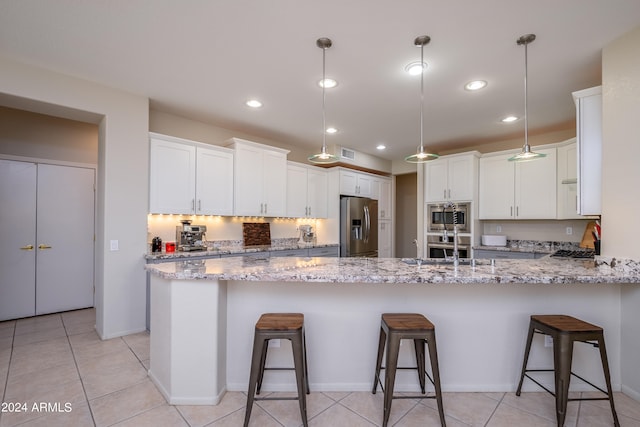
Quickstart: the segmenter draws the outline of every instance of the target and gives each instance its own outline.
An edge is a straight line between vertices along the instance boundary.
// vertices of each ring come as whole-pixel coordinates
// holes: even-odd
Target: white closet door
[[[94,306],[94,188],[95,174],[93,169],[40,164],[38,168],[37,222],[36,301],[36,315]]]
[[[0,160],[0,321],[35,315],[35,304],[36,210],[36,165],[32,163],[4,160]]]

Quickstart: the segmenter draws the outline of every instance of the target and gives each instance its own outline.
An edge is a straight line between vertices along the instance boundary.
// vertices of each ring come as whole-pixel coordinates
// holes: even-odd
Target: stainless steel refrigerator
[[[341,221],[340,233],[340,257],[378,257],[378,202],[372,199],[359,197],[343,197],[341,198],[340,223]]]

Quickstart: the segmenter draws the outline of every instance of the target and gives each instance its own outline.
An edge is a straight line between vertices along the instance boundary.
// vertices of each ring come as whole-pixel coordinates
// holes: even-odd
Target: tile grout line
[[[501,406],[506,395],[506,391],[505,393],[503,393],[501,397],[498,401],[495,407],[488,418],[485,424],[484,423],[484,427],[487,427],[489,423],[494,416],[499,407]]]
[[[7,370],[5,374],[5,379],[3,388],[2,399],[0,402],[5,402],[6,390],[7,390],[8,382],[8,378],[11,365],[11,361],[13,356],[13,350],[14,346],[13,346],[15,338],[15,333],[17,325],[17,321],[14,320],[13,329],[13,333],[11,337],[12,340],[9,355],[9,360],[7,366]],[[0,412],[0,422],[2,419],[2,412]]]
[[[69,346],[70,347],[73,359],[83,391],[85,398],[86,403],[94,426],[96,426],[96,423],[92,407],[91,407],[86,391],[84,380],[79,369],[78,363],[77,361],[75,352],[70,340],[70,337],[68,333],[67,328],[65,324],[64,319],[61,314],[61,318]]]

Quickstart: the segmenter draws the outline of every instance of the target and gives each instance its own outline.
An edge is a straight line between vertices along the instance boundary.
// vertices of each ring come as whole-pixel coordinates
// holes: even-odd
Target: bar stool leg
[[[439,371],[439,366],[437,353],[437,349],[435,337],[435,331],[431,332],[427,340],[429,352],[429,356],[431,364],[433,378],[440,421],[442,427],[446,427],[445,415],[443,406],[441,386]]]
[[[604,340],[604,336],[598,338],[598,344],[600,351],[600,353],[605,380],[610,404],[615,427],[619,427],[620,426],[614,403],[613,394],[611,383],[607,354]]]
[[[254,401],[254,393],[255,393],[259,375],[261,370],[260,363],[262,356],[262,346],[266,347],[268,341],[263,339],[259,334],[255,334],[250,374],[249,385],[247,395],[247,403],[244,422],[244,427],[248,426],[251,413]]]
[[[302,336],[303,344],[304,367],[305,380],[306,390],[306,394],[310,394],[309,380],[308,371],[307,355],[306,346],[306,337],[303,330]]]
[[[390,333],[387,341],[385,379],[384,398],[383,421],[382,427],[387,427],[390,416],[390,413],[393,396],[398,358],[400,343],[400,339],[397,334]]]
[[[383,328],[380,328],[379,341],[377,357],[376,368],[373,383],[372,394],[376,394],[378,384],[379,380],[379,376],[382,364],[382,360],[385,347],[386,338],[386,334]]]
[[[531,347],[534,334],[535,327],[530,323],[524,355],[524,357],[521,375],[518,387],[516,392],[516,396],[520,396],[526,369],[528,363],[528,359]]]
[[[263,381],[265,367],[266,363],[266,359],[269,341],[269,339],[265,339],[263,342],[260,363],[260,371],[257,383],[256,394],[259,395],[261,390],[261,388]]]
[[[417,370],[422,394],[426,394],[425,381],[425,339],[414,339],[414,345],[417,365],[418,369]]]
[[[298,397],[300,412],[304,427],[308,427],[307,417],[306,398],[306,394],[308,387],[306,384],[304,372],[305,372],[305,365],[304,360],[302,336],[298,334],[293,336],[290,340],[292,344],[294,360],[294,366],[296,378]]]
[[[563,426],[565,421],[568,398],[568,392],[570,383],[573,348],[573,342],[567,334],[559,334],[554,340],[553,346],[554,350],[554,364],[555,384],[556,402],[557,426]]]

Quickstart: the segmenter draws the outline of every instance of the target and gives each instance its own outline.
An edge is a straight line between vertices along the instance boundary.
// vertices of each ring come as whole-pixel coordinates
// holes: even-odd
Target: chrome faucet
[[[456,205],[452,202],[448,202],[443,206],[443,210],[449,208],[453,208],[453,229],[454,249],[452,254],[454,267],[459,267],[459,254],[458,241],[457,218],[457,210]],[[445,222],[443,236],[443,241],[448,241],[448,234]],[[443,249],[444,255],[445,260],[448,260],[446,249]]]

